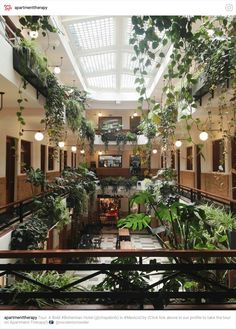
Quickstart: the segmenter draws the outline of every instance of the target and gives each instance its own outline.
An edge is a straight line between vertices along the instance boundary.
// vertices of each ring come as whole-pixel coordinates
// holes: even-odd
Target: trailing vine
[[[236,86],[236,59],[235,55],[236,41],[236,17],[202,17],[196,16],[192,17],[178,16],[174,17],[162,16],[132,16],[133,31],[129,42],[134,46],[135,55],[132,60],[137,64],[134,72],[137,77],[135,81],[139,95],[139,108],[143,108],[145,102],[149,113],[144,115],[143,130],[151,123],[155,125],[164,145],[169,146],[173,145],[175,129],[178,118],[185,120],[188,133],[188,141],[193,142],[190,131],[193,126],[199,127],[201,119],[191,116],[197,106],[197,98],[194,94],[200,76],[206,92],[213,93],[220,86],[221,92],[219,111],[219,120],[221,124],[221,129],[225,134],[228,129],[228,135],[235,134],[236,128],[235,114]],[[169,50],[170,58],[164,80],[163,95],[160,103],[147,97],[145,81],[148,71],[153,63],[159,68]],[[225,86],[230,81],[232,90],[229,107],[225,105],[226,95],[229,91]],[[230,121],[226,129],[223,123],[223,118],[230,110]],[[207,126],[211,118],[211,110],[208,117]]]

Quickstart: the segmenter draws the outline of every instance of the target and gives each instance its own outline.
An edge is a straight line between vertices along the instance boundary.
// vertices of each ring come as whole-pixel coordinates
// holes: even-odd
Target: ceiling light
[[[55,66],[53,71],[54,71],[55,74],[59,74],[61,71],[60,67],[59,66]]]
[[[35,140],[40,141],[42,141],[44,138],[44,136],[42,132],[36,132],[34,136]]]
[[[64,141],[60,141],[58,144],[59,147],[62,148],[65,146],[65,142]]]
[[[39,31],[32,31],[32,29],[29,33],[31,39],[35,39],[38,38],[39,33],[37,32]]]
[[[204,131],[202,131],[199,135],[200,140],[205,141],[208,139],[208,133]]]
[[[152,152],[153,154],[157,154],[158,150],[157,149],[153,149]]]
[[[83,148],[80,152],[81,154],[85,154],[85,150]]]
[[[77,148],[76,146],[72,146],[71,149],[72,152],[76,152]]]
[[[179,148],[180,147],[182,146],[182,141],[178,140],[175,142],[175,146]]]

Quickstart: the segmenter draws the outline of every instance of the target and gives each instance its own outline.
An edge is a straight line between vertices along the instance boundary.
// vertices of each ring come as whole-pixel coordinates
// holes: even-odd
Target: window
[[[189,170],[193,170],[193,150],[192,145],[191,147],[187,147],[186,151],[187,155],[186,157],[187,159],[186,167],[188,167],[185,169]]]
[[[134,116],[130,117],[130,131],[134,133],[137,133],[139,131],[138,126],[140,125],[141,117],[139,116]]]
[[[225,171],[225,167],[224,148],[224,141],[223,139],[219,139],[212,142],[212,155],[213,163],[212,168],[213,166],[213,171],[218,171],[223,172]]]
[[[64,151],[64,168],[68,167],[67,166],[67,151]]]
[[[25,169],[29,169],[31,166],[31,142],[26,141],[22,140],[21,143],[21,173],[24,173],[25,171]]]
[[[115,168],[116,167],[121,168],[122,166],[122,156],[118,155],[103,155],[99,156],[99,167],[111,167]]]
[[[48,147],[48,169],[49,171],[54,170],[54,148],[52,147]]]

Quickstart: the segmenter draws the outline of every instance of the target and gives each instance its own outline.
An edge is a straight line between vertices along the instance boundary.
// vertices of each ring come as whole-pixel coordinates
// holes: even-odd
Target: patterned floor
[[[135,249],[160,249],[161,247],[155,236],[148,234],[131,234],[131,243]],[[102,234],[101,249],[116,249],[117,234],[113,233]],[[89,280],[89,282],[83,283],[83,286],[90,290],[92,285],[96,285],[104,279],[105,275],[100,275]],[[102,257],[97,259],[97,263],[102,263],[109,264],[113,258],[107,257]],[[150,277],[150,283],[154,283],[156,281],[161,279],[161,275],[155,275]],[[77,274],[81,277],[84,277],[88,275],[93,273],[93,271],[80,272]],[[168,262],[168,259],[160,258],[155,257],[157,262]],[[144,259],[143,261],[144,263],[149,262],[149,259]],[[151,258],[154,259],[154,257]]]

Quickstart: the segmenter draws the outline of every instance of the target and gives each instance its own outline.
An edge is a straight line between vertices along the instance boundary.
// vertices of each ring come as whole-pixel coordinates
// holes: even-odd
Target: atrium
[[[236,202],[236,17],[132,16],[0,16],[0,155],[0,308],[24,308],[129,309],[171,309],[204,308],[235,309]]]

